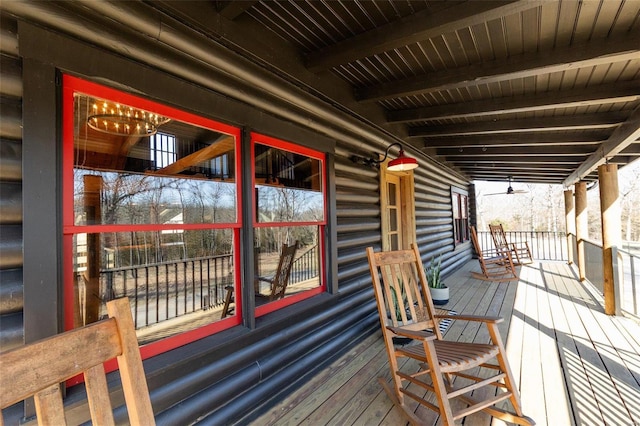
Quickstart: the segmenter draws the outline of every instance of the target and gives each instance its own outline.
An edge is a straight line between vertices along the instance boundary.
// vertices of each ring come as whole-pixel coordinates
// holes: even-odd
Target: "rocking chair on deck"
[[[414,412],[404,398],[409,397],[425,407],[440,413],[444,425],[453,426],[455,421],[480,410],[505,421],[525,425],[536,424],[522,413],[520,399],[497,326],[502,318],[458,315],[453,316],[436,314],[427,286],[427,282],[418,249],[414,244],[412,249],[375,253],[371,247],[367,248],[370,270],[392,376],[391,387],[382,376],[379,381],[391,399],[403,412],[412,424],[425,423]],[[477,321],[486,324],[492,343],[469,343],[444,340],[438,326],[442,319]],[[505,411],[494,405],[506,400],[510,400],[514,412]],[[413,343],[401,346],[394,345],[394,337],[411,338]],[[482,387],[489,387],[486,400],[477,401],[475,396]],[[464,408],[454,410],[450,403],[453,398],[463,402]],[[427,398],[435,393],[435,405]],[[491,359],[496,359],[497,365],[486,363]],[[479,370],[491,374],[476,376]],[[473,391],[474,397],[468,395]]]
[[[507,252],[511,252],[513,257],[515,258],[514,263],[520,265],[524,262],[521,260],[527,260],[526,263],[530,263],[533,261],[530,249],[527,241],[520,243],[511,243],[507,240],[505,232],[501,223],[497,225],[489,225],[489,229],[496,248],[500,252],[506,253]]]
[[[255,285],[255,296],[257,300],[257,304],[262,304],[283,298],[285,294],[297,250],[298,242],[297,240],[291,245],[283,244],[277,268],[273,277],[257,277]],[[221,317],[224,318],[232,312],[233,308],[231,305],[234,303],[233,294],[233,286],[227,286],[226,289],[225,301]],[[270,293],[266,295],[260,293],[260,282],[267,282],[270,286]]]
[[[475,228],[472,225],[470,228],[473,245],[478,257],[482,273],[471,272],[473,277],[486,281],[513,281],[518,279],[512,259],[510,251],[497,252],[483,251],[480,246]]]

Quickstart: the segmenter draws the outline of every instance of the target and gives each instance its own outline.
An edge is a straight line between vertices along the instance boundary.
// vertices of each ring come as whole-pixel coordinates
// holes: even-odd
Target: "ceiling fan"
[[[508,182],[509,184],[506,193],[504,192],[485,194],[488,195],[502,195],[521,194],[526,193],[529,191],[523,190],[514,190],[511,184],[512,178],[510,175],[508,178]]]

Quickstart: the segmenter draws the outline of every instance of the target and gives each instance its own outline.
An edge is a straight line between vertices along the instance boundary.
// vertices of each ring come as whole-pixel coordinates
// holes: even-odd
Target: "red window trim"
[[[176,229],[233,229],[235,255],[239,260],[240,248],[240,229],[242,225],[241,168],[240,148],[241,138],[241,129],[168,106],[70,75],[64,74],[62,96],[62,175],[63,243],[63,289],[64,327],[66,331],[73,328],[73,267],[73,235],[80,233],[138,231]],[[74,134],[74,93],[81,93],[91,96],[104,98],[156,112],[162,115],[197,126],[211,129],[234,136],[236,143],[235,167],[236,171],[236,221],[222,224],[159,225],[154,224],[136,225],[75,225],[73,211],[73,176],[74,158],[73,154]],[[237,314],[191,331],[176,335],[140,347],[143,360],[200,339],[241,323],[241,306],[238,306]],[[240,292],[240,261],[235,262],[236,292]],[[115,362],[111,368],[115,370]],[[78,383],[81,379],[70,383]]]
[[[299,226],[320,225],[319,248],[321,255],[321,263],[319,273],[322,281],[320,286],[255,308],[255,316],[259,317],[322,293],[326,291],[326,283],[323,278],[325,275],[326,262],[325,253],[325,229],[327,221],[326,166],[326,154],[306,147],[251,131],[251,164],[252,188],[256,188],[255,175],[255,144],[257,143],[288,151],[294,153],[303,155],[320,161],[323,173],[322,184],[324,218],[322,221],[288,222],[259,222],[255,219],[257,214],[255,202],[252,207],[253,227],[255,228]]]

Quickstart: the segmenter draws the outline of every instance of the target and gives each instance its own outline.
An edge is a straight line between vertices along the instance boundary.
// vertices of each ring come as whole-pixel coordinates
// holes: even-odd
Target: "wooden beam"
[[[577,182],[585,175],[589,174],[607,161],[607,159],[615,156],[640,138],[640,105],[634,111],[627,121],[615,130],[606,142],[605,142],[570,175],[563,183],[565,188]]]
[[[532,154],[539,157],[560,155],[567,156],[580,156],[585,157],[593,153],[597,148],[591,145],[577,146],[557,146],[553,145],[532,152],[531,148],[518,146],[514,147],[482,147],[460,148],[456,147],[448,148],[441,148],[436,150],[437,154],[449,157],[458,156],[489,156],[496,157],[518,155],[524,157]]]
[[[546,92],[538,94],[526,94],[522,96],[480,100],[453,104],[433,106],[391,111],[387,114],[388,122],[409,122],[438,120],[469,117],[477,117],[502,114],[537,111],[552,109],[608,104],[620,102],[632,102],[640,99],[640,85],[637,80],[606,84],[579,89]]]
[[[173,163],[163,168],[153,172],[153,174],[164,175],[175,175],[192,166],[194,166],[204,161],[214,158],[234,149],[235,143],[235,138],[232,136],[224,135],[222,138],[208,146],[193,153],[179,159]]]
[[[423,138],[424,145],[423,148],[455,148],[478,147],[510,147],[515,145],[520,146],[542,147],[544,149],[551,145],[560,146],[597,145],[601,143],[607,139],[608,133],[601,131],[587,131],[589,132],[569,133],[562,133],[542,134],[538,133],[528,134],[511,134],[489,135],[465,136]]]
[[[524,163],[517,168],[524,174],[526,174],[530,171],[534,173],[537,171],[542,170],[556,172],[563,172],[565,176],[575,169],[571,165],[565,164],[556,165],[555,163]],[[513,163],[480,163],[472,164],[468,163],[458,164],[456,161],[458,169],[468,172],[476,170],[479,172],[482,171],[495,171],[505,167],[513,167]]]
[[[469,2],[434,13],[429,8],[334,44],[307,55],[306,66],[311,72],[317,72],[390,50],[422,41],[464,28],[480,24],[534,8],[545,2],[540,0],[520,0],[516,1],[479,1]]]
[[[356,98],[360,101],[375,101],[392,98],[411,96],[438,91],[455,90],[485,84],[489,84],[582,68],[625,61],[633,61],[640,58],[640,34],[632,33],[618,39],[606,39],[568,46],[548,51],[529,53],[455,69],[444,69],[438,71],[359,89],[356,93]]]
[[[503,165],[503,166],[515,164],[529,165],[542,164],[553,164],[557,165],[562,164],[576,166],[581,162],[579,157],[569,156],[561,156],[545,157],[533,155],[534,156],[528,156],[515,155],[511,156],[507,156],[496,159],[488,157],[470,156],[461,156],[455,158],[455,164],[488,164]]]
[[[607,129],[623,123],[628,117],[630,113],[623,111],[612,111],[603,113],[582,114],[571,116],[539,117],[505,120],[495,120],[491,121],[410,127],[409,132],[409,137],[420,137],[457,136],[528,132],[545,132],[570,131],[594,129]]]

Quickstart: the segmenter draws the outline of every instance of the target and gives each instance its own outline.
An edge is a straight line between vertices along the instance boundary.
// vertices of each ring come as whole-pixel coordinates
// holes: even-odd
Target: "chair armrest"
[[[430,332],[418,330],[409,330],[405,328],[401,327],[397,327],[387,326],[386,328],[396,334],[400,336],[423,341],[427,341],[436,339],[436,335]]]
[[[434,315],[435,318],[440,319],[448,319],[459,320],[480,322],[489,323],[493,323],[495,324],[503,322],[504,319],[501,317],[488,316],[468,315]]]
[[[273,277],[269,278],[270,277],[256,277],[257,280],[260,281],[271,283],[273,283]]]

